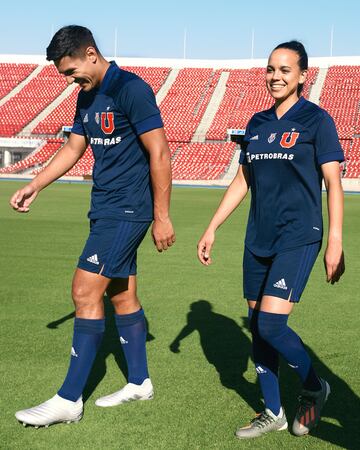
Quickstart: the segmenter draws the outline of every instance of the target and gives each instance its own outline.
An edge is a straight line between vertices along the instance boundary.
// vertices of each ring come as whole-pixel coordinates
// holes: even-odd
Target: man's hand
[[[342,244],[335,242],[331,243],[329,242],[326,249],[324,257],[324,263],[326,272],[327,282],[331,282],[333,284],[338,281],[345,271],[345,262],[344,253],[342,249]]]
[[[15,194],[11,197],[10,202],[11,207],[18,212],[25,213],[29,212],[30,206],[37,196],[39,192],[30,184],[27,184],[24,188],[19,190],[15,192]]]
[[[199,241],[197,248],[197,252],[198,258],[202,264],[207,266],[211,264],[212,263],[211,256],[211,251],[213,244],[215,240],[215,234],[212,230],[207,230],[204,234]]]
[[[175,234],[171,220],[168,218],[164,220],[159,219],[155,219],[152,226],[152,235],[154,243],[158,251],[161,252],[164,250],[166,250],[174,244],[176,239]]]

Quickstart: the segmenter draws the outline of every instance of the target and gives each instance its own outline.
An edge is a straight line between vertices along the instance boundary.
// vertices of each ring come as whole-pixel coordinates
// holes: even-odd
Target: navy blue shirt
[[[244,140],[245,144],[240,154],[240,163],[247,166],[250,178],[251,202],[245,242],[249,250],[258,256],[269,257],[281,251],[320,241],[323,233],[321,192],[322,173],[320,165],[332,161],[343,161],[344,157],[333,120],[326,111],[301,97],[280,119],[277,118],[274,106],[268,110],[255,114],[248,124]]]
[[[153,197],[150,180],[149,157],[139,138],[140,135],[150,130],[163,127],[163,123],[156,102],[154,94],[150,86],[134,74],[121,69],[112,61],[99,87],[87,92],[80,91],[78,98],[76,112],[72,132],[86,137],[92,149],[95,161],[93,171],[93,185],[91,197],[91,207],[88,215],[90,219],[105,218],[111,218],[132,221],[151,221],[153,217]]]

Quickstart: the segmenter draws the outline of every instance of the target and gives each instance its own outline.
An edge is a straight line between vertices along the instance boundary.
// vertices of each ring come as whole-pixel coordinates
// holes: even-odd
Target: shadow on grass
[[[249,363],[253,364],[251,360],[251,342],[248,336],[244,331],[248,329],[248,318],[242,317],[243,323],[241,327],[232,319],[212,311],[211,303],[205,300],[198,300],[190,305],[190,310],[187,316],[187,322],[174,340],[170,345],[170,350],[175,353],[179,353],[181,341],[195,331],[199,332],[201,346],[204,354],[209,363],[213,365],[217,371],[221,382],[224,387],[234,390],[256,412],[261,411],[264,407],[260,399],[261,395],[258,385],[249,382],[243,377]],[[307,348],[317,374],[329,382],[332,391],[323,412],[323,419],[316,429],[312,431],[311,435],[328,443],[352,450],[360,450],[360,433],[359,429],[360,399],[346,383],[326,366],[308,346]],[[296,411],[298,394],[302,388],[296,374],[281,360],[280,373],[280,383],[282,399],[282,403],[287,413],[290,429]]]
[[[106,360],[109,355],[113,355],[118,366],[123,375],[127,378],[127,365],[120,344],[114,316],[114,308],[109,298],[105,295],[104,299],[105,315],[105,331],[102,342],[95,360],[83,393],[83,399],[85,403],[89,397],[90,397],[104,377],[106,373]],[[75,317],[75,312],[73,312],[57,320],[47,324],[47,328],[53,329],[57,329],[59,325]],[[147,330],[148,329],[147,339],[148,343],[156,338],[149,332],[149,324],[146,319]],[[114,391],[118,390],[120,386],[114,386]]]
[[[213,365],[217,371],[221,382],[223,386],[234,391],[248,403],[251,408],[258,412],[263,409],[257,385],[249,382],[244,378],[244,374],[247,370],[251,352],[251,342],[247,334],[244,333],[245,326],[241,327],[232,319],[223,315],[213,312],[211,303],[205,300],[199,300],[192,303],[190,307],[190,311],[187,315],[187,322],[178,335],[170,345],[170,350],[175,353],[179,353],[180,342],[194,331],[198,331],[200,336],[200,341],[203,352],[209,363]]]
[[[360,399],[345,381],[331,371],[329,367],[325,365],[309,347],[306,347],[312,359],[315,369],[320,376],[327,380],[331,388],[331,393],[324,409],[323,417],[324,419],[312,433],[316,437],[325,441],[342,447],[351,450],[360,450],[360,424],[359,420],[360,414]],[[327,422],[327,419],[336,420],[336,424]]]

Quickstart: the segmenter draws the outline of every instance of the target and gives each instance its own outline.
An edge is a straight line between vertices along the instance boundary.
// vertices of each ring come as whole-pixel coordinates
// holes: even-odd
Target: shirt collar
[[[107,89],[108,88],[113,75],[119,68],[115,62],[116,61],[110,61],[110,65],[107,70],[101,83],[98,92],[100,93],[104,93]]]
[[[272,106],[269,111],[275,120],[287,120],[297,112],[306,103],[306,99],[305,98],[301,96],[295,104],[283,115],[279,118],[277,117],[275,109],[275,105]]]

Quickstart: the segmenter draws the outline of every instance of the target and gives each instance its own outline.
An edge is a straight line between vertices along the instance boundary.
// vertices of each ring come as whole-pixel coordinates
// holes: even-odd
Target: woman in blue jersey
[[[248,124],[240,157],[239,169],[198,245],[198,257],[203,265],[211,264],[211,249],[214,243],[216,230],[238,206],[251,188],[251,204],[245,241],[243,264],[244,297],[248,300],[249,312],[249,321],[253,345],[253,357],[265,405],[264,411],[252,420],[250,425],[239,428],[236,432],[237,438],[253,438],[270,431],[286,430],[288,426],[286,416],[281,404],[278,379],[279,355],[297,372],[304,386],[299,399],[299,406],[292,427],[293,434],[300,436],[306,434],[319,422],[321,410],[330,392],[330,385],[315,373],[311,360],[300,338],[287,324],[288,317],[301,296],[322,244],[321,183],[323,178],[326,187],[329,218],[329,228],[324,259],[327,281],[332,283],[337,282],[344,271],[344,260],[342,244],[343,194],[341,185],[339,164],[344,158],[333,120],[323,109],[300,96],[308,72],[308,58],[303,45],[296,40],[278,45],[269,56],[266,74],[266,86],[275,103],[272,108],[254,115]]]

